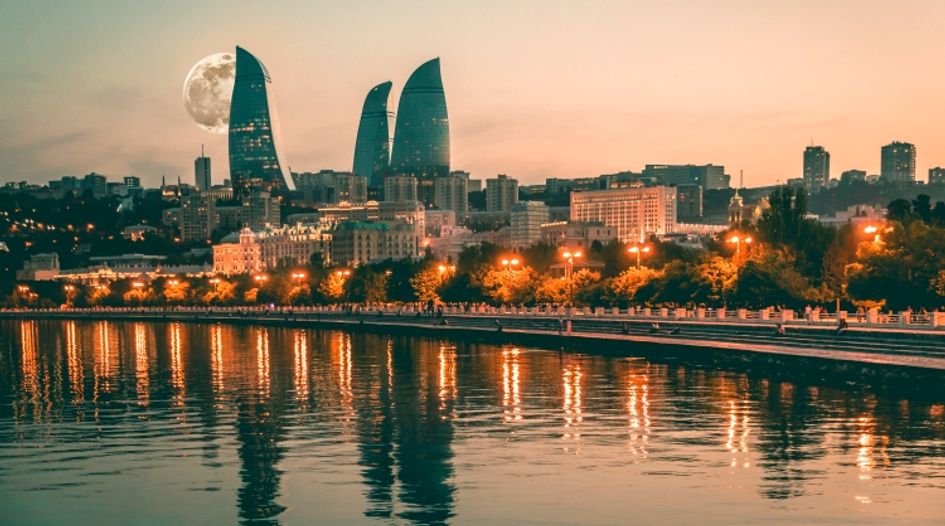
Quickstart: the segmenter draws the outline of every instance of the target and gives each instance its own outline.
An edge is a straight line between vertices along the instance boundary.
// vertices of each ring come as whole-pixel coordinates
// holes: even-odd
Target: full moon
[[[183,87],[183,99],[185,108],[198,126],[212,133],[227,134],[231,100],[235,77],[235,59],[233,53],[215,53],[202,59],[193,66],[186,77]]]

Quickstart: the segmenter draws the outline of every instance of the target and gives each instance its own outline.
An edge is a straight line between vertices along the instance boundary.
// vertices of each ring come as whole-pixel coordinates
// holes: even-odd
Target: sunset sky
[[[802,150],[812,140],[831,151],[831,176],[853,167],[878,174],[880,146],[896,139],[917,145],[917,178],[925,181],[928,168],[945,164],[945,37],[945,2],[801,1],[508,2],[197,2],[3,1],[0,45],[0,181],[38,181],[96,171],[114,178],[138,174],[148,186],[159,183],[162,173],[192,182],[193,160],[204,143],[213,161],[215,183],[228,176],[226,137],[202,131],[190,119],[181,100],[182,82],[193,64],[206,55],[244,46],[262,60],[272,75],[287,159],[293,171],[350,170],[361,103],[369,88],[387,79],[394,82],[393,104],[412,69],[431,57],[440,56],[451,122],[452,168],[469,170],[476,179],[507,173],[525,184],[543,182],[546,177],[581,177],[643,167],[646,163],[723,163],[735,182],[741,168],[750,187],[801,176]]]

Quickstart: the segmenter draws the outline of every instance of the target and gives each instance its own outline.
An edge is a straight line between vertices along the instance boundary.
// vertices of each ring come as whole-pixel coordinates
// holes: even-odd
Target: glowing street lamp
[[[883,231],[881,230],[880,226],[876,225],[869,225],[865,227],[864,226],[863,231],[865,234],[873,236],[873,243],[878,244],[882,242],[881,235]],[[891,231],[891,228],[886,228],[885,232]]]
[[[454,273],[456,269],[457,268],[453,265],[447,265],[441,264],[437,267],[438,273],[442,276],[448,273]]]
[[[269,279],[268,275],[264,274],[255,274],[253,278],[257,283],[257,284],[261,285],[268,281]]]
[[[638,269],[641,268],[641,258],[643,254],[649,254],[652,250],[649,245],[633,245],[627,249],[628,253],[636,255],[636,266]]]
[[[506,270],[511,271],[515,269],[513,268],[521,264],[519,258],[505,258],[500,261],[502,265]]]
[[[175,287],[180,283],[179,280],[175,279],[171,279],[167,281],[167,284],[171,286],[171,287]]]
[[[735,259],[738,259],[740,255],[740,248],[742,243],[749,245],[753,242],[753,238],[750,236],[740,236],[736,234],[731,237],[727,240],[728,242],[736,245]]]
[[[346,278],[350,276],[352,271],[348,270],[337,270],[335,274],[339,277]]]
[[[143,282],[139,281],[135,281],[131,284],[133,288],[140,289],[144,287],[145,285]]]
[[[291,274],[291,278],[297,282],[297,283],[301,283],[303,281],[307,278],[307,273],[303,271],[293,271]]]
[[[569,303],[571,307],[573,307],[574,283],[572,278],[573,274],[573,270],[574,260],[583,257],[582,251],[576,251],[572,252],[568,250],[562,253],[562,256],[566,263],[566,278],[569,283]]]

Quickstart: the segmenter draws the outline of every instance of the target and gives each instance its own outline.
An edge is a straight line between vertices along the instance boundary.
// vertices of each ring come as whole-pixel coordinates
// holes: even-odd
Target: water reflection
[[[348,522],[366,521],[446,524],[468,503],[482,512],[477,522],[502,521],[484,510],[499,509],[505,521],[609,523],[603,516],[560,517],[558,503],[577,494],[586,501],[607,497],[605,507],[626,498],[626,484],[656,476],[636,486],[638,508],[670,492],[697,487],[712,494],[712,504],[778,510],[764,503],[816,502],[818,498],[840,499],[836,519],[863,505],[875,512],[937,515],[945,490],[945,408],[944,401],[882,395],[865,386],[811,384],[757,373],[719,370],[682,363],[661,363],[503,346],[324,331],[218,325],[4,321],[0,351],[0,494],[12,486],[25,493],[41,489],[79,498],[54,500],[77,515],[105,507],[118,490],[100,492],[102,481],[138,494],[153,491],[181,504],[165,513],[187,517],[189,501],[233,512],[219,523]],[[521,474],[541,466],[565,474],[577,484],[560,486]],[[57,467],[48,483],[36,465]]]

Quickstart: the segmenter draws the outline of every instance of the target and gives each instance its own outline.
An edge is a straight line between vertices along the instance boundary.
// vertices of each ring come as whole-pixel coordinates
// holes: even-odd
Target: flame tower
[[[268,86],[271,82],[270,75],[261,61],[244,49],[236,46],[236,71],[229,118],[229,155],[231,179],[235,190],[242,195],[252,190],[276,191],[286,189],[294,191],[295,187],[279,145],[280,139],[278,120],[274,102],[270,97]]]

